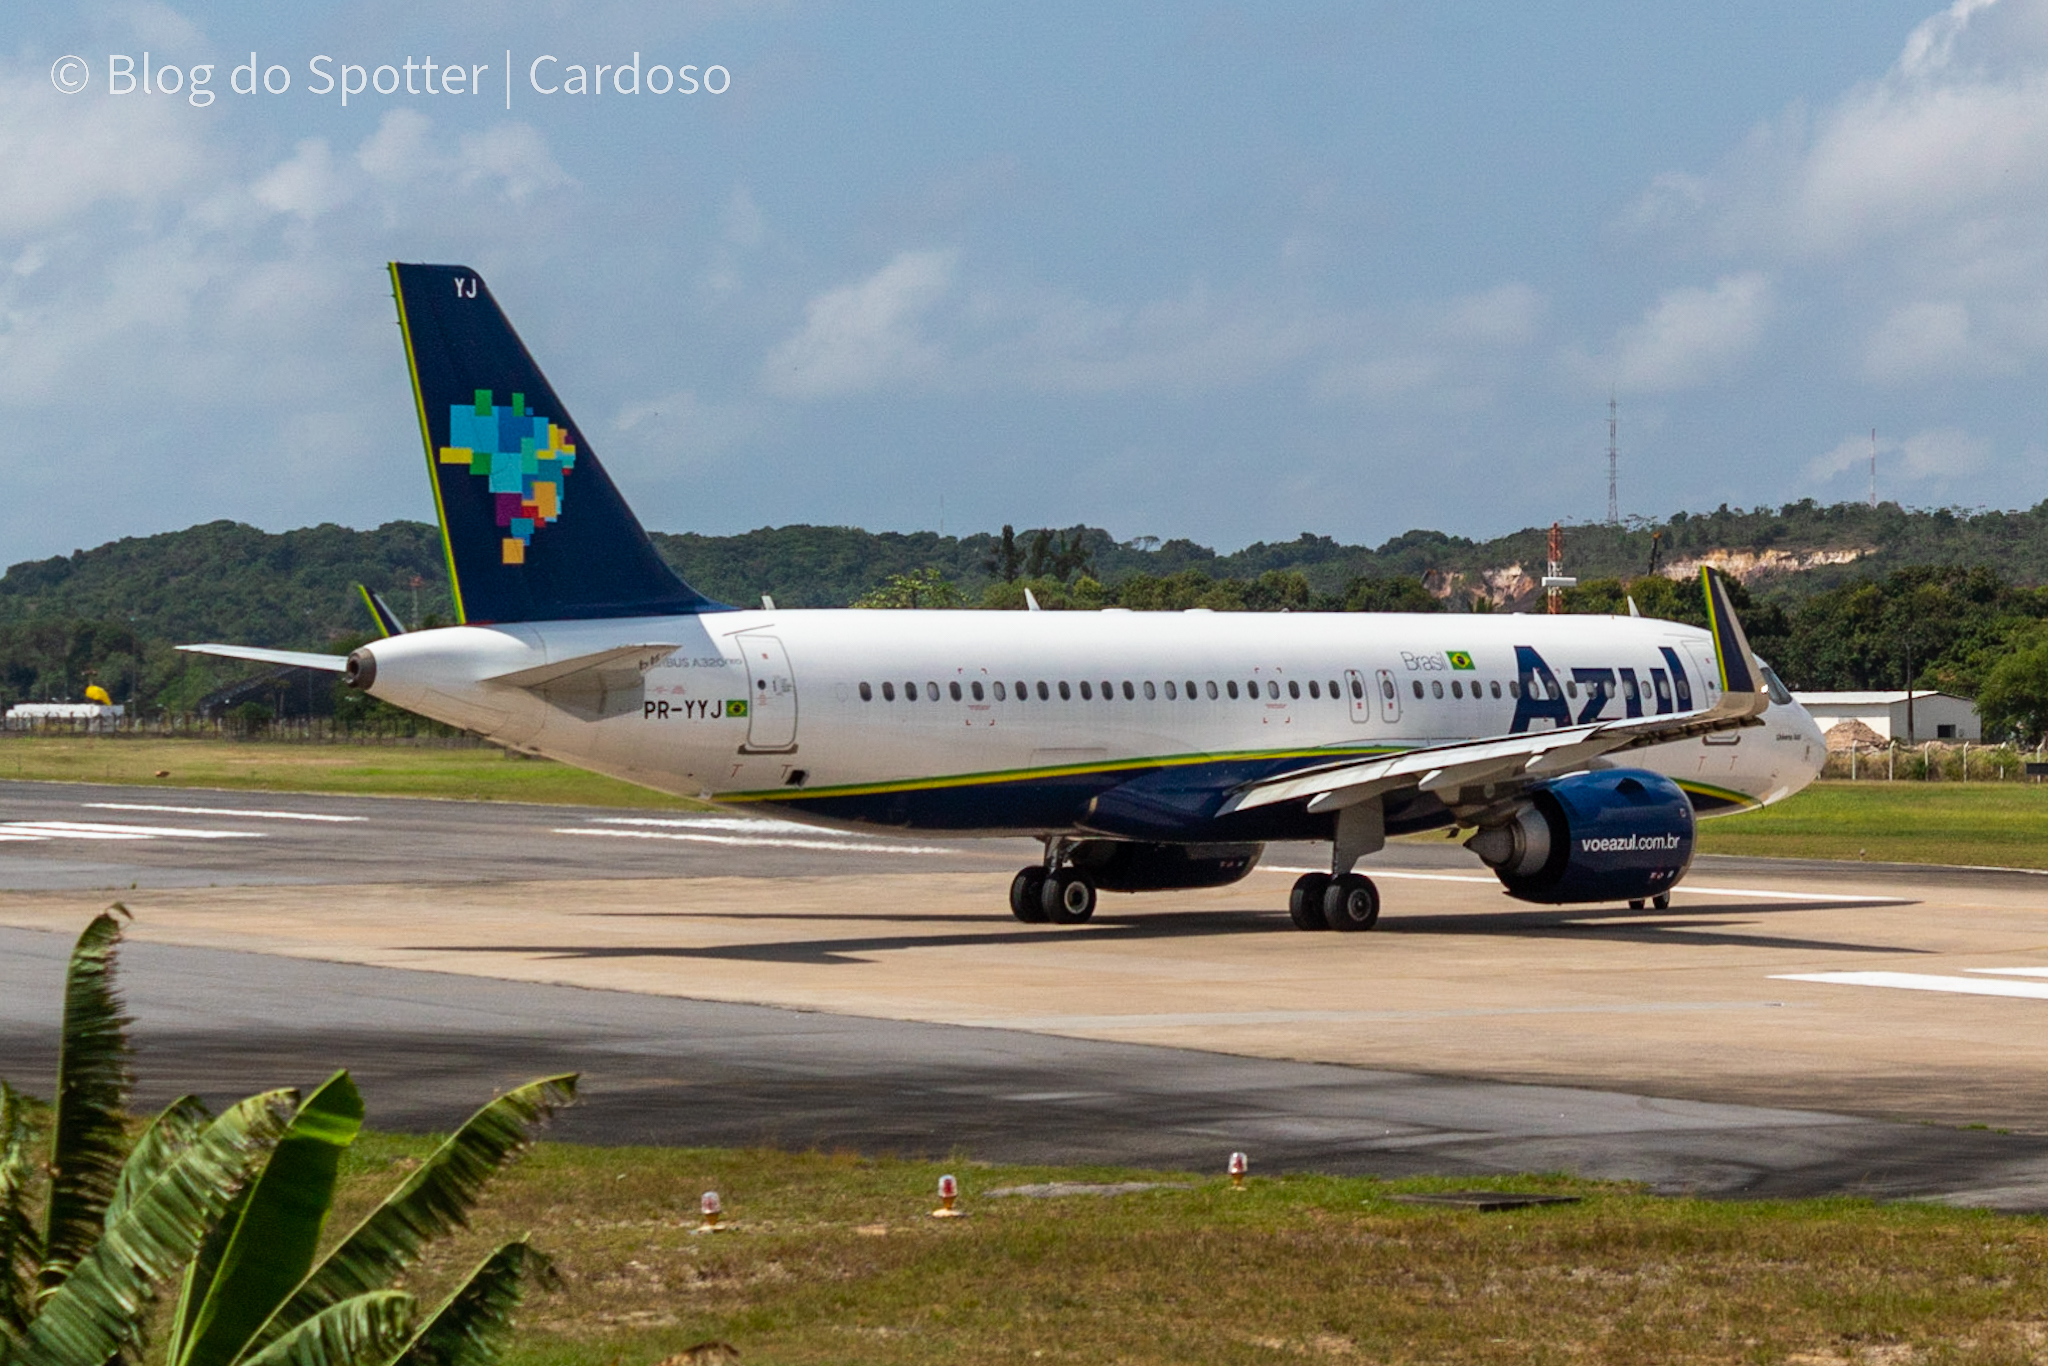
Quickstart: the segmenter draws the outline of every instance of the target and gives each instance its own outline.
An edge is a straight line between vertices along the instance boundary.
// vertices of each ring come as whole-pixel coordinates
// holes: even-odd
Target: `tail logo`
[[[477,389],[473,405],[450,404],[448,444],[439,449],[439,464],[467,466],[472,475],[487,478],[495,502],[496,522],[505,534],[501,544],[501,563],[522,565],[535,530],[557,520],[562,513],[566,478],[575,463],[576,451],[564,428],[526,409],[524,393],[512,392],[510,405],[495,403],[493,390]]]

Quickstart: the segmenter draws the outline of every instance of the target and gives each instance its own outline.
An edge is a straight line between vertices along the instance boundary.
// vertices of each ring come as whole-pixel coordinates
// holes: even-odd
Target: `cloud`
[[[1865,348],[1863,368],[1870,379],[1881,382],[1920,379],[1928,375],[1956,369],[1972,355],[1969,310],[1958,302],[1921,302],[1897,308],[1872,334]]]
[[[1881,439],[1876,443],[1880,492],[1902,483],[1911,486],[1941,488],[1981,472],[1992,461],[1992,443],[1957,427],[1940,427],[1920,430],[1901,440]],[[1846,437],[1829,451],[1812,459],[1804,469],[1809,482],[1824,485],[1845,475],[1854,475],[1859,485],[1868,478],[1873,439],[1866,433]]]
[[[776,347],[763,366],[762,379],[769,392],[793,398],[816,398],[862,392],[927,376],[939,367],[939,352],[918,331],[922,320],[952,286],[956,262],[950,251],[904,251],[865,280],[821,293],[807,304],[804,327]]]
[[[1720,377],[1748,358],[1762,340],[1775,301],[1770,280],[1754,271],[1721,277],[1712,287],[1682,287],[1665,291],[1638,321],[1619,330],[1604,361],[1578,361],[1581,372],[1633,392],[1657,392],[1694,388]]]

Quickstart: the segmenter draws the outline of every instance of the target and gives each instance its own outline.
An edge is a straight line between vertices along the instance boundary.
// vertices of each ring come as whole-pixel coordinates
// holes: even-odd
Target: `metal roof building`
[[[1814,718],[1825,734],[1844,722],[1857,722],[1876,734],[1879,740],[1915,744],[1931,740],[1976,742],[1982,739],[1981,723],[1973,701],[1941,692],[1896,690],[1857,692],[1795,692],[1793,696]]]

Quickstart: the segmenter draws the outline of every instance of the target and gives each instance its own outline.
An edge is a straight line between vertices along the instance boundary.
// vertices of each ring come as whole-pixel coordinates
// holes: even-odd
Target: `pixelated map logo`
[[[564,428],[526,409],[524,393],[514,392],[509,405],[494,403],[494,390],[477,389],[473,405],[450,404],[448,442],[438,453],[442,465],[466,465],[472,475],[487,478],[495,503],[496,524],[506,533],[501,543],[501,563],[521,565],[536,530],[560,518],[567,473],[574,467],[576,452]]]

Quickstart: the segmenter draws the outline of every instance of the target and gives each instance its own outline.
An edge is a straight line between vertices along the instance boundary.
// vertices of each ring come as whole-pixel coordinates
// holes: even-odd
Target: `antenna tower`
[[[1877,505],[1877,431],[1874,427],[1871,431],[1870,479],[1870,506],[1874,509]]]
[[[1617,481],[1618,462],[1617,419],[1617,402],[1611,390],[1609,404],[1607,461],[1608,465],[1607,494],[1607,522],[1611,525],[1618,525],[1620,521],[1618,510]]]
[[[1565,588],[1576,587],[1577,578],[1566,576],[1563,571],[1563,535],[1560,523],[1553,522],[1549,535],[1547,572],[1541,585],[1546,592],[1548,614],[1558,614],[1562,612],[1562,593]]]

